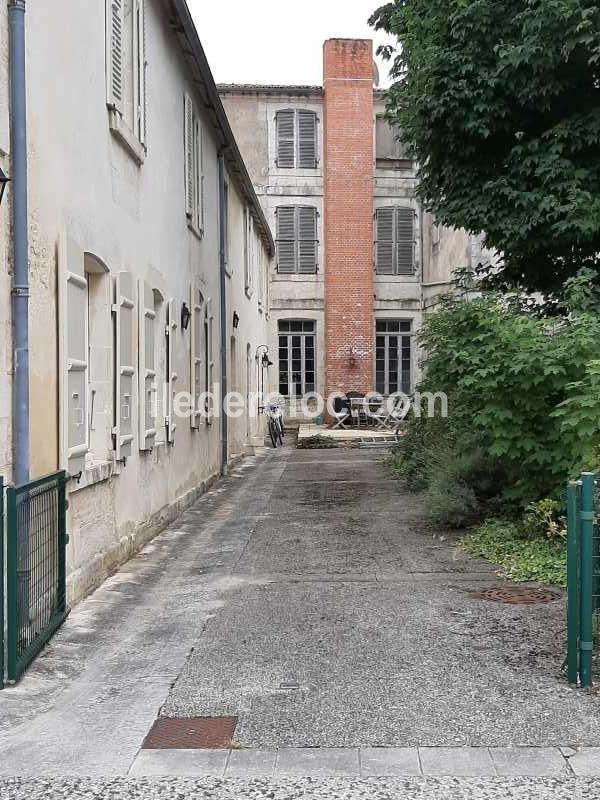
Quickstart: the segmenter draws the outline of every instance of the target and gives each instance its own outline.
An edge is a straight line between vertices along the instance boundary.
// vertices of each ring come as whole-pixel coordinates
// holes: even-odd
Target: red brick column
[[[373,245],[373,129],[373,49],[371,40],[332,39],[324,43],[324,184],[326,368],[326,392],[354,390],[366,392],[374,388],[373,371],[374,324]]]

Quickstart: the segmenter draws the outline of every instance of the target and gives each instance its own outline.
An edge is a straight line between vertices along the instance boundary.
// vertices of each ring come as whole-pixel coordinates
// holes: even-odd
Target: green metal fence
[[[4,556],[5,550],[4,527],[4,479],[0,475],[0,689],[4,689],[5,661],[4,655],[5,653],[5,612],[4,575]]]
[[[62,471],[7,489],[6,498],[6,652],[7,675],[9,682],[15,682],[20,677],[66,617],[66,546],[68,539],[66,531],[66,473]]]
[[[600,617],[600,539],[597,522],[598,494],[598,483],[596,473],[583,473],[578,481],[571,482],[568,487],[568,503],[567,575],[568,591],[567,620],[568,636],[567,655],[568,682],[586,687],[592,686],[594,674],[594,651],[597,646]]]

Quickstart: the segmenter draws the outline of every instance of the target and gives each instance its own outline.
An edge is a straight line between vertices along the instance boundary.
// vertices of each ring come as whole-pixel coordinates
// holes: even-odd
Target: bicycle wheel
[[[284,443],[283,438],[284,434],[283,423],[281,419],[277,419],[277,434],[280,443],[282,447]]]
[[[274,448],[277,448],[278,438],[278,430],[276,421],[270,417],[268,424],[269,432],[271,441]]]

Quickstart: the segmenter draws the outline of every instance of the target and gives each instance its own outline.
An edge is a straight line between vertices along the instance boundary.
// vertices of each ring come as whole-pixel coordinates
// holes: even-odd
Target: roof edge
[[[226,84],[217,84],[217,88],[220,94],[262,94],[275,95],[298,96],[323,96],[323,87],[315,85],[272,85],[233,83]]]

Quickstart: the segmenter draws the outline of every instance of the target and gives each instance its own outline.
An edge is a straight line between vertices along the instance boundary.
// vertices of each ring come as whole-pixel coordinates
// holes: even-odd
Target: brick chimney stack
[[[373,240],[374,117],[373,96],[373,46],[371,40],[330,39],[324,43],[324,160],[325,182],[324,194],[325,234],[325,317],[327,350],[326,361],[326,392],[355,390],[366,392],[374,388],[373,371],[374,319]]]

